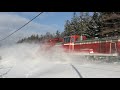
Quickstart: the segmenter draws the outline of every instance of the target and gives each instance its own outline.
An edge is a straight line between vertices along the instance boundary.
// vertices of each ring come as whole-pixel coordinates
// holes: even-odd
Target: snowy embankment
[[[78,78],[80,77],[77,72],[71,65],[71,64],[75,66],[75,67],[79,72],[82,76],[84,78],[116,78],[120,77],[120,64],[116,63],[98,63],[86,60],[85,58],[81,57],[77,57],[69,56],[65,54],[60,49],[56,48],[55,50],[53,49],[50,50],[46,52],[42,49],[40,45],[34,44],[18,44],[20,45],[16,45],[7,47],[1,47],[0,50],[0,56],[2,56],[2,58],[0,61],[0,77],[5,78]]]

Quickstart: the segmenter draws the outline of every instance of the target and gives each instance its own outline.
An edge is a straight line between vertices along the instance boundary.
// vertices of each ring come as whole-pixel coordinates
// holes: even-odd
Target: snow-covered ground
[[[34,44],[18,44],[20,45],[16,45],[7,47],[1,47],[0,50],[0,55],[2,58],[0,61],[0,77],[3,78],[80,78],[80,77],[75,69],[76,68],[82,76],[84,78],[120,78],[120,66],[119,62],[109,63],[86,60],[84,57],[77,57],[69,56],[65,54],[58,48],[53,49],[46,52],[42,49],[40,45]],[[72,66],[72,65],[75,67],[74,69]]]

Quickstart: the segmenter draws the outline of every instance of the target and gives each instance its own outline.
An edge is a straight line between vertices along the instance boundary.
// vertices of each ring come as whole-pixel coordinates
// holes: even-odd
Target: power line
[[[22,26],[7,36],[0,40],[1,41],[5,40],[6,39],[15,33],[20,30],[27,25],[32,21],[42,14],[44,12],[42,12],[40,13],[33,18]]]

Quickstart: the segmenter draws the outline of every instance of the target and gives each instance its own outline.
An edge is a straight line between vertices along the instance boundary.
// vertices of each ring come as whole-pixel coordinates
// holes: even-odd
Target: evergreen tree
[[[120,36],[120,24],[119,26],[120,22],[120,12],[100,12],[101,16],[101,23],[102,21],[101,29],[101,33],[102,37],[108,37],[106,36],[111,37],[116,36]]]
[[[56,37],[60,37],[60,33],[57,29],[56,33]]]
[[[88,36],[89,38],[96,37],[100,38],[101,37],[100,32],[101,32],[100,28],[101,24],[100,20],[100,16],[98,12],[94,12],[92,17],[91,18],[91,19],[88,26],[89,28],[87,31]]]
[[[65,36],[70,36],[71,29],[70,24],[70,22],[71,21],[67,20],[64,26],[64,32]]]
[[[87,12],[80,12],[80,16],[79,25],[79,30],[78,34],[81,35],[87,35],[87,32],[89,28],[88,27],[90,19],[89,13]]]

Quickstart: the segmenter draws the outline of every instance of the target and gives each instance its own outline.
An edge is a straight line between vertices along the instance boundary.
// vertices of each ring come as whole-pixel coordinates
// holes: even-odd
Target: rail
[[[78,69],[72,64],[70,64],[72,67],[76,72],[80,78],[84,78],[83,77],[79,71],[80,70],[76,70]]]

